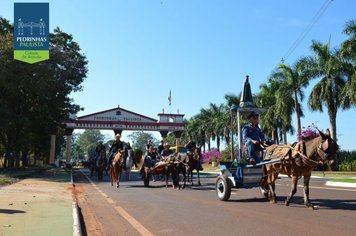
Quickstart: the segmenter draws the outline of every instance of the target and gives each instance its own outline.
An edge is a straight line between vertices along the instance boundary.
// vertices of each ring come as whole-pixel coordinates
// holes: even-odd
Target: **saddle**
[[[296,165],[301,166],[303,165],[303,161],[300,155],[300,153],[304,153],[305,148],[302,142],[297,142],[299,143],[294,143],[292,146],[288,145],[279,145],[275,144],[270,146],[266,148],[266,150],[265,154],[263,158],[264,161],[268,161],[273,159],[277,159],[285,161],[290,164],[291,163],[290,161],[294,162]]]
[[[268,147],[267,147],[264,155],[263,158],[264,161],[268,161],[274,159],[280,159],[278,160],[284,159],[288,159],[290,156],[292,148],[288,145],[280,145],[274,144]]]

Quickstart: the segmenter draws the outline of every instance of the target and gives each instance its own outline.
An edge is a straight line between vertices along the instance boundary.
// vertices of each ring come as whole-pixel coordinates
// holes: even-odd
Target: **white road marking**
[[[132,225],[134,229],[138,231],[141,235],[146,236],[153,236],[153,234],[138,221],[122,208],[119,206],[114,206],[115,210],[130,224]],[[96,184],[81,170],[82,174],[86,177],[93,187],[106,199],[108,203],[115,205],[115,202],[98,188]]]
[[[139,222],[128,213],[122,208],[118,206],[115,206],[115,210],[124,218],[142,235],[147,236],[153,236],[153,234],[149,231]]]
[[[106,199],[109,204],[115,204],[115,202],[110,198],[108,198]]]

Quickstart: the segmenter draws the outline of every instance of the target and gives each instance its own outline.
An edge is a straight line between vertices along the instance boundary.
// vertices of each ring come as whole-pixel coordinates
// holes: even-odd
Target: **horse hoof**
[[[201,186],[201,183],[199,181],[198,185]]]
[[[285,201],[285,205],[288,206],[289,206],[290,202],[289,204],[289,201]]]

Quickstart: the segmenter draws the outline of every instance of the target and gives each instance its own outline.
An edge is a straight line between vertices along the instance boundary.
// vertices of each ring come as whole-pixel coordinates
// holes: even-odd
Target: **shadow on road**
[[[354,199],[345,200],[325,199],[311,199],[310,203],[313,205],[319,207],[316,209],[321,210],[348,210],[355,211],[356,209],[356,200]],[[265,198],[261,197],[259,198],[237,199],[230,199],[229,202],[249,203],[254,202],[268,202],[269,200]],[[304,202],[304,198],[299,196],[295,196],[292,200],[289,207],[293,208],[294,207],[305,207]],[[286,199],[286,197],[281,196],[277,196],[277,199],[278,205],[283,204],[284,206],[284,202]]]
[[[0,209],[0,214],[15,214],[22,213],[26,213],[26,211],[18,210],[4,209]]]

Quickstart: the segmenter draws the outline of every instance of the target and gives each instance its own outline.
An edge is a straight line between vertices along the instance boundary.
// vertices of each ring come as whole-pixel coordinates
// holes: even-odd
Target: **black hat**
[[[259,114],[255,112],[252,112],[247,116],[248,118],[249,119],[254,116],[259,116]]]

